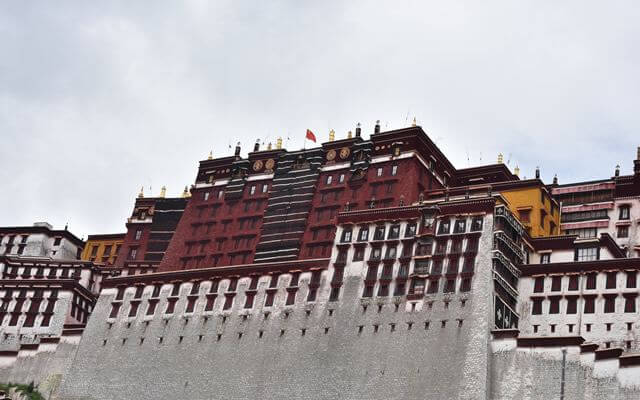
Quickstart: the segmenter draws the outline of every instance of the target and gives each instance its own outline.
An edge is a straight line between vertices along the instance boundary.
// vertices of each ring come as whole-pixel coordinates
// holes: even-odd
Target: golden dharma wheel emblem
[[[329,150],[326,156],[326,159],[329,161],[333,161],[336,157],[336,151],[332,149],[333,150]]]
[[[259,160],[258,160],[254,162],[253,166],[253,170],[255,171],[259,171],[264,166],[263,161]]]
[[[350,154],[350,149],[346,147],[345,147],[340,150],[340,158],[342,159],[346,159]]]
[[[266,169],[271,170],[274,168],[275,164],[275,163],[274,159],[268,159],[265,164]]]

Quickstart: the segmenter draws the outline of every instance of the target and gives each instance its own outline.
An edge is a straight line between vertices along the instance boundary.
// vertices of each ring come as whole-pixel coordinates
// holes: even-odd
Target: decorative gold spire
[[[161,188],[160,194],[159,197],[161,198],[165,198],[166,196],[166,186],[163,185]]]
[[[273,143],[269,142],[267,148],[267,150],[272,150],[272,144]]]
[[[417,122],[416,117],[413,118],[412,127],[416,127],[417,126]]]
[[[138,198],[144,198],[144,188],[142,185],[139,193],[138,196]]]
[[[514,169],[514,175],[519,176],[520,170],[518,166],[517,165]]]
[[[182,195],[183,198],[187,198],[191,197],[191,195],[188,189],[188,186],[185,186]]]
[[[330,142],[335,140],[335,132],[332,128],[329,133],[329,140]]]
[[[208,156],[208,160],[212,160],[213,158],[213,153],[211,150]]]
[[[352,131],[348,131],[348,135],[347,138],[350,139],[352,138]]]
[[[497,162],[498,164],[502,164],[503,162],[503,154],[501,153],[498,154]]]
[[[282,139],[280,136],[277,140],[276,145],[276,149],[282,149]]]

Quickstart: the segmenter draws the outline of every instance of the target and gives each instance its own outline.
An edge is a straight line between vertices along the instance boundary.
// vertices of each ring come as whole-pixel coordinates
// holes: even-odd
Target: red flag
[[[307,129],[306,134],[306,139],[307,139],[316,143],[316,138],[314,134],[311,130]]]

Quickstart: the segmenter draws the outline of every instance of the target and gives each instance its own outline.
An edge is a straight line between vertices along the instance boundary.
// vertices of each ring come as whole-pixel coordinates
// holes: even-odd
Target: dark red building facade
[[[518,180],[503,164],[457,171],[419,126],[384,132],[377,125],[369,140],[364,140],[358,127],[355,137],[324,143],[319,147],[291,152],[281,149],[260,151],[257,145],[247,158],[241,158],[238,147],[235,156],[201,161],[195,183],[191,189],[191,196],[157,271],[169,271],[220,266],[324,258],[330,256],[338,213],[342,211],[399,206],[416,202],[427,192],[452,186]]]

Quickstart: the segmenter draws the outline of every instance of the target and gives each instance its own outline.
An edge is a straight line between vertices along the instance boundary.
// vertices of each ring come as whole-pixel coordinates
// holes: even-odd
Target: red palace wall
[[[330,255],[338,212],[348,209],[382,208],[415,203],[424,192],[466,182],[471,173],[483,174],[483,166],[476,171],[461,170],[458,176],[456,170],[419,126],[404,129],[373,134],[370,140],[364,140],[357,134],[355,138],[328,142],[317,148],[291,152],[282,149],[261,151],[256,148],[246,159],[241,158],[238,147],[235,156],[201,161],[196,181],[191,190],[192,196],[189,200],[158,270],[165,271],[302,259],[326,258]],[[490,166],[493,180],[517,180],[504,166]]]

